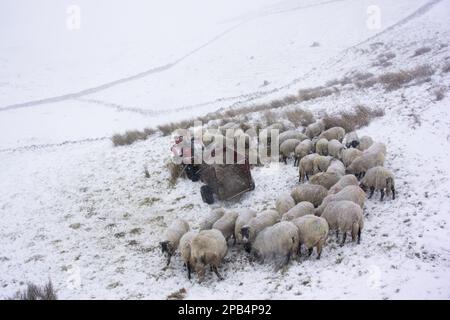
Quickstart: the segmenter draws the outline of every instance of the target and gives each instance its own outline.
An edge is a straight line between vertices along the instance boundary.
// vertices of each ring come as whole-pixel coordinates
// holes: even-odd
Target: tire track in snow
[[[38,105],[49,104],[77,98],[96,93],[128,82],[137,80],[148,76],[154,74],[160,73],[170,69],[204,48],[210,45],[242,25],[249,21],[245,20],[227,29],[211,39],[207,42],[186,54],[180,58],[168,64],[150,69],[137,74],[106,83],[98,86],[86,89],[77,92],[41,99],[20,103],[8,105],[0,108],[0,112],[5,111],[36,106]]]
[[[29,101],[27,102],[13,104],[2,107],[0,107],[0,112],[5,111],[36,106],[39,105],[55,103],[67,100],[80,98],[84,96],[96,93],[124,83],[137,80],[148,76],[154,74],[160,73],[170,69],[196,53],[220,39],[227,34],[238,28],[242,25],[259,18],[275,14],[279,14],[326,5],[330,3],[345,1],[346,0],[330,0],[319,3],[308,5],[272,12],[263,12],[256,16],[247,18],[240,19],[240,22],[217,35],[204,44],[189,52],[180,58],[168,64],[150,69],[137,74],[106,83],[101,85],[76,92],[53,97]],[[234,97],[228,98],[220,98],[215,100],[223,101],[224,100],[232,100]],[[136,108],[129,108],[133,110],[143,114]],[[208,105],[206,104],[200,104],[198,106]]]
[[[79,144],[88,143],[102,141],[107,140],[112,138],[108,137],[99,137],[97,138],[89,138],[78,140],[69,140],[61,142],[62,143],[44,144],[28,145],[14,148],[10,148],[0,149],[0,153],[17,152],[28,151],[32,151],[46,148],[57,147],[62,147],[62,146]]]

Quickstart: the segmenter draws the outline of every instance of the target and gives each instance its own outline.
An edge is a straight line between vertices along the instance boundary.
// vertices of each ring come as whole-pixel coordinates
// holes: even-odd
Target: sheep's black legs
[[[383,201],[385,193],[383,188],[382,190],[381,188],[381,196],[380,201]]]
[[[166,266],[169,266],[171,259],[171,255],[168,255],[167,263]]]
[[[291,252],[289,252],[286,258],[284,265],[287,265],[289,263],[291,255]]]
[[[309,248],[308,251],[308,257],[310,257],[313,251],[313,248]]]
[[[189,262],[188,261],[187,266],[188,278],[190,281],[191,277],[191,267]]]
[[[374,193],[375,189],[375,187],[370,187],[370,193],[368,199],[371,199]]]
[[[391,188],[392,194],[392,199],[395,199],[395,188],[393,187]]]
[[[301,257],[301,244],[299,244],[297,254],[298,252],[298,256]]]
[[[336,233],[336,238],[340,237],[339,236],[339,231],[337,228]]]
[[[236,236],[233,232],[233,240],[234,238],[233,242],[233,246],[237,245],[236,244]]]
[[[358,232],[357,244],[360,244],[361,234],[361,227],[359,227]]]
[[[346,240],[347,232],[343,232],[343,236],[341,244],[341,246],[343,246]]]
[[[283,161],[286,165],[287,163],[287,157],[285,156],[283,156]]]
[[[220,280],[223,280],[223,278],[219,273],[216,266],[211,266],[214,272]]]

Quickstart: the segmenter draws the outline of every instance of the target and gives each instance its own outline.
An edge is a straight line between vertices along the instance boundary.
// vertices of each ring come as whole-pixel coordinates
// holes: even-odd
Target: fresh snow
[[[186,299],[363,299],[450,299],[450,281],[450,188],[448,163],[450,158],[450,74],[441,71],[444,64],[450,62],[448,13],[450,1],[278,1],[188,1],[140,2],[128,7],[115,1],[82,1],[7,1],[0,3],[0,188],[0,298],[10,297],[28,282],[42,284],[51,279],[61,299],[162,299],[184,287],[187,291]],[[409,69],[428,63],[437,71],[422,83],[411,82],[398,90],[386,91],[379,85],[360,90],[351,85],[337,86],[341,93],[299,104],[319,115],[322,111],[335,112],[360,104],[384,109],[386,114],[358,132],[385,143],[388,149],[386,166],[395,172],[398,198],[380,203],[378,193],[365,204],[366,221],[360,246],[349,242],[341,249],[332,234],[320,260],[302,258],[292,262],[284,272],[273,272],[273,266],[250,262],[240,247],[231,247],[221,270],[225,281],[217,281],[214,274],[201,284],[194,278],[189,282],[178,255],[167,269],[158,246],[163,230],[176,218],[185,218],[194,229],[211,207],[202,202],[199,192],[200,184],[180,179],[175,187],[168,187],[168,172],[163,165],[169,154],[170,138],[156,135],[130,146],[114,148],[108,138],[114,133],[189,118],[222,108],[245,106],[295,93],[298,89],[321,85],[355,71],[380,74],[401,69]],[[218,203],[227,208],[253,207],[258,210],[273,207],[277,196],[297,184],[298,174],[291,162],[252,169],[257,190],[246,194],[237,202]],[[71,3],[79,3],[82,13],[82,29],[70,32],[65,29],[65,8]],[[366,8],[374,3],[381,8],[382,29],[372,31],[366,27]],[[396,54],[389,67],[374,66],[378,55],[387,52]],[[430,52],[412,58],[415,49],[430,46]],[[436,102],[435,91],[441,88],[448,94]],[[142,171],[146,163],[152,176],[146,179]],[[45,10],[46,22],[35,14]],[[316,40],[320,47],[309,47]],[[292,109],[288,106],[275,112]]]

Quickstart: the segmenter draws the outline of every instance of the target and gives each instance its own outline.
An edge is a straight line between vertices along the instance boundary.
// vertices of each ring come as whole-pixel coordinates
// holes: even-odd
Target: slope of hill
[[[255,40],[254,46],[270,53],[248,69],[245,61],[235,61],[215,75],[211,74],[220,63],[223,54],[236,50],[232,56],[238,59],[248,56],[240,51],[250,47],[236,45],[229,34],[204,50],[202,55],[178,66],[181,70],[160,75],[179,89],[185,85],[185,95],[175,88],[171,98],[178,106],[180,97],[184,105],[227,96],[239,97],[183,112],[178,118],[189,117],[222,107],[226,109],[267,102],[294,93],[299,89],[320,86],[333,89],[333,94],[271,110],[280,119],[285,111],[299,106],[317,114],[339,112],[360,104],[385,110],[385,115],[359,131],[387,144],[388,150],[386,165],[395,172],[398,195],[397,199],[380,202],[377,196],[367,201],[365,231],[360,245],[349,243],[341,248],[331,236],[320,260],[302,258],[292,262],[284,272],[273,272],[273,266],[252,263],[239,247],[231,247],[222,268],[223,282],[211,277],[203,283],[188,280],[179,257],[175,257],[170,267],[165,269],[158,245],[163,229],[177,217],[185,218],[195,227],[210,208],[201,201],[198,184],[181,179],[174,188],[168,187],[168,173],[163,164],[168,155],[169,138],[155,134],[148,139],[129,146],[113,148],[108,139],[42,147],[14,148],[29,144],[61,142],[65,139],[106,137],[112,127],[106,124],[107,130],[89,131],[89,123],[84,128],[89,134],[73,132],[66,136],[51,131],[46,122],[41,136],[33,127],[24,135],[12,118],[26,121],[28,117],[49,116],[64,132],[67,127],[56,104],[0,112],[1,128],[7,128],[1,147],[13,149],[0,151],[0,239],[2,246],[0,257],[0,298],[9,297],[27,282],[42,283],[51,278],[61,298],[138,298],[163,298],[184,287],[187,299],[240,299],[364,298],[383,299],[422,298],[450,299],[449,229],[450,123],[449,109],[450,67],[450,27],[446,13],[450,11],[450,1],[415,1],[413,5],[401,0],[387,17],[390,27],[374,38],[371,32],[353,30],[347,23],[358,20],[344,14],[354,1],[339,1],[296,10],[295,1],[286,1],[255,12],[230,15],[225,25],[249,19],[239,32],[241,43],[247,43],[261,26],[271,26],[259,33],[277,43],[271,46]],[[290,163],[254,168],[256,190],[243,196],[239,203],[223,203],[227,208],[252,207],[258,210],[272,207],[277,196],[297,184],[297,169]],[[336,37],[336,51],[326,45],[333,34],[319,38],[318,33],[302,39],[300,47],[288,51],[289,40],[295,35],[279,34],[299,18],[294,12],[309,18],[303,26],[312,25],[323,15],[331,17],[331,7],[337,15],[335,23],[344,29],[337,32],[355,31],[344,43]],[[90,99],[134,107],[142,103],[134,92],[158,84],[158,79],[144,78],[78,99]],[[168,110],[172,103],[163,96],[172,92],[163,87],[160,95],[152,96],[150,105],[161,105],[161,121],[176,120]],[[113,129],[132,127],[135,119],[111,115],[111,122],[121,122]],[[321,43],[322,55],[307,54],[306,46],[316,40]],[[247,114],[250,120],[264,120],[264,113]],[[143,127],[149,120],[139,113],[128,112],[146,120],[135,120]],[[150,178],[144,178],[143,164],[150,168]],[[295,61],[299,51],[305,55],[305,62]],[[277,14],[281,11],[293,14],[292,20]],[[266,88],[258,88],[266,78],[272,83]],[[198,79],[189,64],[201,70]],[[244,82],[241,88],[233,89],[232,83]],[[98,118],[106,117],[104,108],[98,111]],[[70,102],[78,114],[77,100]],[[193,89],[192,100],[185,97]],[[247,69],[236,75],[231,71]],[[315,10],[313,15],[302,10]],[[328,34],[329,24],[322,33]],[[255,76],[255,72],[261,72],[261,78]]]

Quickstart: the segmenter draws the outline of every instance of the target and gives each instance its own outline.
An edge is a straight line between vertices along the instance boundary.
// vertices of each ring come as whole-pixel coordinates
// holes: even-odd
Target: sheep
[[[313,148],[313,145],[310,139],[305,139],[298,144],[295,149],[294,152],[295,157],[294,166],[298,166],[301,159],[311,153]]]
[[[328,237],[329,230],[329,226],[326,220],[321,217],[317,217],[313,215],[306,215],[291,221],[296,225],[298,229],[299,240],[298,251],[298,255],[301,256],[301,246],[304,245],[308,250],[308,256],[311,256],[314,247],[316,247],[317,255],[317,259],[320,259],[321,255],[322,249],[325,245]]]
[[[288,211],[282,216],[281,221],[290,221],[295,219],[306,215],[310,215],[314,214],[314,205],[311,203],[307,201],[303,201],[301,202],[300,202]]]
[[[278,212],[274,210],[267,210],[257,214],[255,218],[250,219],[248,223],[243,226],[240,231],[242,238],[245,247],[248,247],[255,239],[258,233],[265,228],[274,224],[279,221],[280,217]]]
[[[324,138],[320,138],[322,139],[318,139],[315,145],[315,152],[320,155],[325,156],[327,156],[329,151],[328,150],[328,140]]]
[[[371,137],[367,136],[362,136],[359,141],[359,145],[357,147],[358,150],[363,151],[367,150],[373,143],[373,139]]]
[[[337,140],[335,139],[328,141],[328,155],[332,156],[338,159],[342,159],[342,153],[345,148],[344,145]]]
[[[336,194],[327,195],[323,200],[321,204],[315,211],[315,215],[320,216],[328,204],[335,201],[346,200],[352,201],[357,204],[362,208],[363,208],[365,202],[366,196],[365,192],[358,186],[351,185],[344,188]]]
[[[280,145],[279,150],[282,157],[284,163],[287,163],[286,159],[294,152],[296,147],[301,141],[297,139],[287,139]]]
[[[346,172],[347,173],[356,175],[358,177],[363,177],[367,170],[376,166],[381,166],[384,164],[385,156],[383,152],[370,152],[367,149],[362,155],[353,160],[351,164],[347,167]]]
[[[276,209],[281,216],[295,206],[295,202],[294,200],[289,193],[285,192],[286,193],[282,193],[278,198],[275,205]]]
[[[225,238],[219,230],[212,229],[210,230],[204,230],[199,232],[191,241],[191,258],[190,263],[199,277],[199,282],[203,281],[205,274],[205,267],[209,265],[220,280],[223,280],[217,269],[220,265],[228,250]]]
[[[358,137],[357,133],[354,131],[347,133],[344,140],[345,142],[345,146],[348,148],[356,148],[358,147],[360,143],[360,139]]]
[[[351,201],[347,200],[342,200],[340,201],[335,201],[328,204],[321,216],[323,218],[328,222],[329,228],[336,231],[337,238],[340,230],[343,234],[343,238],[342,239],[341,246],[343,246],[346,239],[347,231],[351,231],[353,242],[357,235],[358,239],[358,244],[360,243],[361,233],[364,226],[363,216],[363,212],[362,208],[355,203]]]
[[[339,181],[330,188],[328,192],[328,195],[335,194],[339,192],[346,187],[350,185],[358,186],[358,184],[359,184],[357,179],[354,175],[350,174],[346,175],[345,175],[339,179]]]
[[[279,138],[278,138],[280,146],[284,141],[285,141],[289,139],[296,139],[302,141],[309,138],[306,135],[296,130],[288,130],[279,134]]]
[[[227,241],[228,241],[230,237],[234,235],[235,223],[238,216],[238,213],[234,211],[231,211],[227,212],[219,219],[213,224],[212,229],[216,229],[222,232],[223,235]]]
[[[286,221],[282,221],[266,228],[259,233],[251,247],[248,247],[246,250],[262,262],[267,259],[274,258],[284,258],[284,262],[280,267],[289,263],[291,256],[295,255],[298,250],[298,229],[292,222]]]
[[[378,142],[373,144],[370,147],[364,151],[364,153],[381,153],[384,155],[386,155],[386,145],[383,143]]]
[[[313,173],[315,174],[319,172],[325,172],[333,159],[333,157],[329,156],[317,156],[319,157],[315,157],[313,161]]]
[[[189,231],[182,236],[179,242],[179,247],[181,258],[187,269],[188,275],[188,279],[191,279],[191,266],[190,262],[191,256],[191,246],[192,240],[197,234],[197,233],[193,231]]]
[[[234,134],[235,129],[238,129],[239,127],[239,125],[237,123],[233,122],[229,122],[219,127],[219,131],[221,132],[223,136],[230,136],[228,135],[232,133]]]
[[[304,182],[307,178],[309,181],[309,175],[313,175],[314,173],[314,159],[319,156],[317,153],[313,153],[306,156],[301,159],[299,163],[299,182]]]
[[[316,185],[320,185],[326,188],[327,189],[329,189],[339,181],[341,177],[342,176],[332,172],[321,172],[312,176],[309,181],[312,184]]]
[[[333,173],[339,176],[340,177],[344,176],[345,174],[346,169],[344,165],[341,161],[337,159],[333,159],[328,167],[326,172],[329,173]]]
[[[322,138],[324,138],[330,141],[334,139],[339,140],[337,141],[342,142],[345,135],[345,129],[341,127],[333,127],[329,129],[325,131],[324,131],[319,135],[319,139]]]
[[[342,152],[342,157],[341,159],[345,166],[346,167],[348,167],[357,157],[361,156],[363,152],[358,149],[354,148],[350,148],[348,149],[344,149]]]
[[[291,192],[291,195],[296,202],[297,203],[304,201],[310,202],[316,207],[320,205],[325,197],[327,196],[328,190],[322,186],[309,184],[303,184],[305,185],[300,185],[293,188]]]
[[[160,243],[162,253],[167,255],[167,266],[169,266],[172,255],[174,254],[178,247],[180,239],[184,234],[190,230],[189,224],[185,220],[177,219],[167,228],[164,234],[163,239]]]
[[[394,177],[393,173],[389,170],[381,166],[377,166],[372,168],[367,171],[363,179],[361,180],[360,187],[365,191],[370,187],[370,192],[369,199],[372,197],[375,190],[380,190],[381,196],[380,200],[383,201],[386,189],[386,195],[389,197],[392,191],[392,199],[395,199],[395,184]]]
[[[244,209],[240,211],[235,223],[234,237],[235,243],[243,243],[243,238],[241,232],[242,227],[247,224],[250,220],[256,216],[256,211],[252,209]]]
[[[225,214],[225,210],[222,208],[216,208],[212,210],[211,211],[204,219],[200,224],[200,230],[206,230],[211,229],[214,223],[218,220]]]
[[[321,120],[319,121],[317,121],[311,124],[306,127],[305,134],[311,139],[321,134],[321,132],[325,130],[325,126],[323,121]]]

